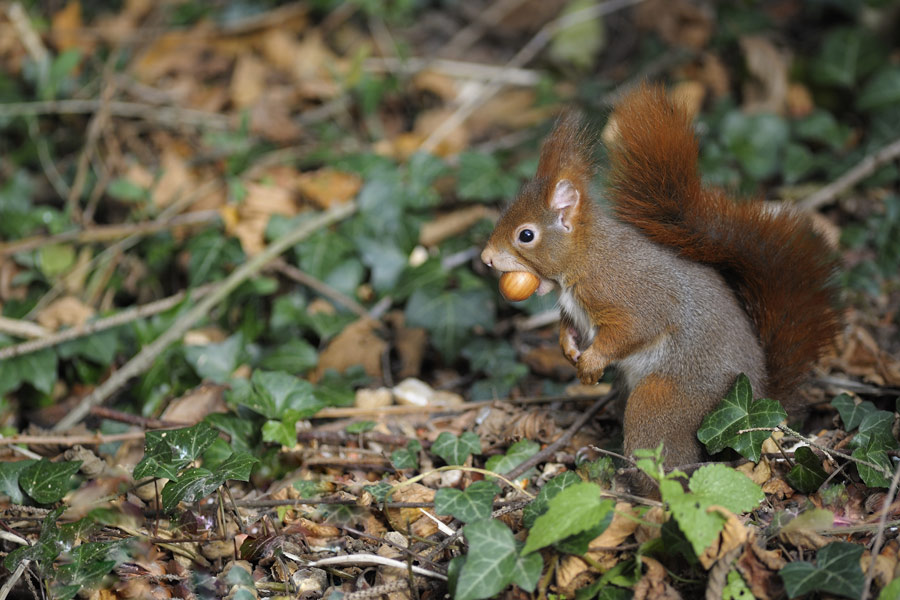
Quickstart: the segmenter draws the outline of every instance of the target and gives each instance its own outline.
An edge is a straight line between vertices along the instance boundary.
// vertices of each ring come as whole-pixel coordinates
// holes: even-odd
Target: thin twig
[[[39,325],[30,321],[9,318],[0,316],[0,332],[5,334],[23,338],[43,338],[51,334],[51,332]],[[0,355],[1,360],[3,355]]]
[[[328,565],[378,565],[394,567],[405,570],[408,566],[405,562],[372,554],[351,554],[331,557],[304,563],[309,567],[316,567]],[[421,567],[411,566],[413,572],[417,574],[447,581],[446,575],[425,569]],[[290,557],[302,563],[306,562],[300,556]],[[288,552],[284,554],[288,557]]]
[[[0,600],[5,600],[12,589],[31,562],[28,558],[20,562],[8,580],[0,588]]]
[[[836,463],[831,455],[833,454],[841,457],[853,462],[867,466],[881,473],[886,477],[891,476],[891,472],[882,466],[872,462],[856,458],[842,451],[827,447],[800,433],[791,429],[783,424],[775,428],[751,428],[743,431],[780,430],[801,440],[807,443],[811,446],[819,449],[826,454],[829,459]]]
[[[58,345],[65,342],[129,323],[139,319],[161,313],[175,306],[181,302],[190,294],[192,298],[200,298],[216,287],[213,283],[184,292],[180,292],[168,297],[146,304],[124,310],[114,315],[61,331],[46,337],[25,342],[11,346],[0,348],[0,360],[11,358]]]
[[[366,308],[347,295],[284,261],[280,259],[273,261],[273,268],[285,276],[305,286],[343,306],[355,314],[364,319],[372,319],[372,317]]]
[[[604,407],[616,396],[616,392],[610,392],[600,398],[566,430],[562,436],[542,450],[503,475],[512,480],[514,480],[527,471],[541,462],[547,460],[558,450],[570,441],[575,434]]]
[[[887,515],[897,493],[898,483],[900,483],[900,464],[898,464],[894,472],[888,492],[884,498],[879,517],[877,533],[870,552],[870,562],[866,573],[861,600],[867,600],[869,596],[871,584],[875,575],[875,567],[884,539],[884,532],[886,527]]]
[[[836,180],[832,182],[798,203],[799,208],[808,211],[813,211],[824,205],[834,201],[839,195],[863,180],[873,173],[881,166],[900,157],[900,137],[875,152],[866,156],[857,164]]]
[[[545,25],[506,64],[505,68],[520,68],[529,62],[551,41],[554,34],[578,23],[597,18],[639,3],[644,0],[607,0],[598,4],[560,17]],[[483,86],[478,94],[474,94],[468,99],[451,115],[439,124],[431,134],[421,144],[420,149],[426,152],[434,152],[435,148],[451,133],[457,130],[476,109],[503,88],[503,83],[495,75]]]
[[[186,108],[121,101],[110,101],[108,107],[110,116],[124,118],[135,118],[172,126],[188,125],[218,130],[227,130],[238,124],[238,117]],[[16,102],[0,104],[0,117],[34,116],[56,114],[92,114],[98,112],[103,106],[102,99],[66,99],[30,102]]]
[[[335,206],[304,223],[271,244],[264,250],[236,269],[212,292],[197,303],[191,310],[184,314],[167,330],[151,343],[142,348],[140,352],[87,396],[69,413],[62,418],[53,429],[57,431],[69,428],[81,421],[88,413],[91,407],[99,404],[107,399],[133,377],[138,375],[150,367],[155,359],[170,345],[179,339],[200,320],[208,316],[209,312],[243,282],[260,271],[265,265],[285,251],[315,231],[351,215],[357,209],[354,201]]]

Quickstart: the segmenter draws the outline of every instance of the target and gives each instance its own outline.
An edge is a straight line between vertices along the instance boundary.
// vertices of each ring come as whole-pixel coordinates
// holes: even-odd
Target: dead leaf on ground
[[[432,220],[422,225],[420,229],[419,242],[422,246],[432,247],[451,237],[462,234],[484,218],[496,218],[497,212],[479,204],[438,215]]]
[[[276,214],[291,217],[299,213],[297,203],[289,189],[283,186],[275,185],[266,185],[258,183],[245,183],[245,189],[247,195],[237,211],[237,219],[235,223],[233,214],[226,219],[226,223],[234,223],[227,231],[239,239],[245,252],[249,255],[256,254],[266,247],[265,232],[271,216]]]
[[[89,55],[93,52],[94,44],[91,37],[84,34],[81,3],[77,0],[70,0],[65,7],[54,14],[51,20],[50,34],[54,44],[58,50],[63,51],[77,49],[84,55]]]
[[[213,413],[227,413],[228,409],[224,401],[225,386],[221,385],[208,383],[199,386],[189,391],[178,398],[171,401],[161,415],[160,419],[179,423],[192,424],[199,422],[206,416]]]
[[[737,568],[753,594],[758,600],[765,600],[783,597],[783,584],[779,571],[786,563],[779,550],[767,550],[759,546],[755,539],[746,545],[743,553],[736,563]]]
[[[698,559],[705,569],[710,569],[720,559],[747,542],[749,538],[749,531],[743,523],[729,510],[720,506],[711,506],[707,508],[707,513],[716,512],[725,517],[726,520],[722,529],[711,544],[702,552]]]
[[[42,326],[49,330],[54,331],[63,326],[73,327],[83,325],[96,313],[93,308],[85,304],[78,298],[71,296],[67,296],[58,299],[37,313],[35,320]]]
[[[328,167],[302,173],[296,178],[296,184],[303,197],[322,209],[328,209],[337,204],[341,204],[355,198],[362,185],[362,180],[358,175]]]
[[[635,585],[634,590],[633,600],[672,600],[681,599],[681,595],[672,586],[667,580],[666,570],[661,563],[647,556],[642,556],[641,559],[643,563],[647,568],[639,582]]]
[[[314,384],[320,379],[326,370],[330,368],[342,373],[351,366],[361,365],[367,374],[376,379],[381,379],[381,372],[382,356],[387,348],[387,343],[376,333],[378,329],[378,323],[370,319],[360,319],[345,327],[328,345],[320,354],[318,364],[310,379]]]
[[[246,52],[240,55],[236,62],[229,86],[231,100],[236,109],[244,109],[255,103],[262,95],[265,88],[268,69],[264,62],[252,53]]]
[[[789,85],[786,100],[786,104],[788,115],[794,118],[798,119],[809,116],[815,109],[815,104],[811,93],[807,87],[800,83],[794,82]],[[821,213],[813,213],[817,216]]]
[[[756,80],[748,80],[744,86],[744,109],[750,112],[771,112],[782,115],[785,111],[788,91],[788,77],[792,59],[788,52],[780,50],[765,36],[747,35],[740,38],[740,44],[748,70]]]

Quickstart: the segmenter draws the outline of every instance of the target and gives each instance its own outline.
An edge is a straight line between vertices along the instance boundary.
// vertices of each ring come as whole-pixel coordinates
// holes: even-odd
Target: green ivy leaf
[[[487,154],[471,152],[464,152],[459,155],[458,186],[457,190],[459,197],[465,200],[487,201],[499,198],[511,198],[515,195],[518,185],[518,179],[502,167],[495,156]]]
[[[822,47],[812,62],[811,75],[817,82],[848,88],[853,87],[861,77],[870,70],[872,65],[883,62],[882,53],[872,36],[868,35],[860,28],[845,27],[832,29],[825,37]]]
[[[313,392],[313,385],[309,382],[287,373],[256,370],[251,377],[252,391],[249,397],[245,399],[247,407],[270,419],[278,420],[286,416],[287,411],[292,410],[297,412],[301,418],[311,417],[323,407],[322,402],[317,399]]]
[[[242,334],[238,333],[219,343],[212,343],[200,346],[184,346],[185,359],[202,379],[218,383],[223,383],[227,381],[234,370],[238,367],[242,350],[245,344]]]
[[[233,452],[231,456],[221,463],[216,466],[216,473],[226,480],[249,481],[251,472],[254,465],[260,462],[258,458],[247,452]]]
[[[193,468],[185,471],[176,480],[170,481],[164,487],[161,495],[162,499],[162,510],[167,513],[172,512],[180,501],[192,502],[210,495],[225,481],[221,476],[204,468]]]
[[[31,459],[11,462],[0,462],[0,494],[6,495],[11,503],[16,504],[25,504],[25,497],[19,484],[19,479],[21,471],[38,461]]]
[[[119,348],[119,333],[113,329],[100,332],[61,344],[57,348],[58,357],[65,359],[70,359],[77,356],[91,361],[105,367],[110,365],[113,361]]]
[[[857,107],[861,110],[866,111],[894,105],[900,102],[900,67],[892,66],[886,66],[872,76],[857,97]]]
[[[808,494],[816,491],[827,480],[827,475],[822,467],[821,461],[810,448],[804,446],[796,449],[794,453],[795,464],[786,476],[786,480],[791,487],[798,491]]]
[[[44,458],[25,467],[19,474],[18,482],[22,489],[37,502],[43,504],[49,504],[61,500],[70,489],[70,479],[80,468],[82,461],[70,461],[54,463]]]
[[[898,443],[892,434],[893,418],[893,413],[887,411],[878,410],[867,413],[860,422],[858,430],[851,442],[851,447],[863,447],[881,449],[894,449],[898,447]]]
[[[346,427],[345,426],[345,431],[349,434],[354,434],[352,435],[361,434],[367,432],[373,429],[377,424],[376,422],[367,420],[359,421],[352,423]]]
[[[602,498],[602,488],[595,484],[587,482],[582,482],[565,488],[550,500],[547,512],[538,517],[530,531],[523,551],[524,555],[594,527],[601,522],[613,511],[615,504],[612,500]]]
[[[523,590],[530,593],[534,591],[543,569],[543,559],[540,553],[537,552],[525,555],[520,552],[516,558],[516,562],[511,577],[511,582],[518,586]],[[517,549],[521,549],[522,543],[517,543]]]
[[[473,454],[481,454],[482,450],[480,438],[474,432],[466,431],[459,437],[449,432],[442,432],[435,441],[431,448],[431,450],[445,461],[449,465],[463,465],[469,456]]]
[[[775,174],[781,165],[781,151],[788,139],[789,132],[787,124],[784,119],[773,114],[757,114],[749,115],[736,110],[727,114],[721,124],[721,140],[738,161],[746,173],[755,180],[760,180]]]
[[[414,327],[423,327],[431,333],[431,340],[447,361],[451,360],[458,356],[460,349],[470,334],[472,328],[478,326],[489,328],[493,325],[495,307],[491,294],[484,288],[459,291],[442,291],[429,288],[415,290],[408,301],[405,310],[407,325]]]
[[[841,394],[833,399],[831,403],[833,407],[837,409],[844,424],[845,430],[848,432],[852,431],[859,426],[865,416],[877,410],[874,404],[869,401],[862,401],[857,404],[849,394]]]
[[[856,459],[873,463],[882,467],[880,470],[861,463],[855,463],[858,472],[864,483],[869,487],[882,487],[887,488],[890,484],[890,477],[886,475],[892,471],[892,465],[885,450],[873,448],[869,446],[865,446],[854,450],[851,455]]]
[[[63,548],[71,545],[74,540],[74,532],[72,528],[63,530],[58,527],[57,522],[62,513],[67,509],[64,505],[49,512],[45,517],[42,523],[40,535],[37,543],[31,546],[23,546],[9,553],[2,563],[11,573],[22,560],[30,560],[36,562],[41,572],[46,572],[54,561],[59,555]]]
[[[777,401],[766,399],[752,400],[752,391],[749,379],[741,373],[730,391],[716,409],[705,417],[697,434],[700,441],[706,445],[708,451],[713,455],[727,447],[731,447],[753,462],[759,461],[762,443],[772,434],[767,431],[754,431],[738,434],[742,430],[754,428],[771,428],[776,426],[788,416]]]
[[[523,523],[526,529],[530,529],[534,526],[534,521],[548,509],[550,500],[563,490],[571,486],[583,481],[574,471],[567,471],[556,476],[545,484],[533,501],[526,506],[523,511]]]
[[[187,246],[189,255],[188,268],[190,283],[192,287],[210,281],[222,279],[233,266],[243,263],[246,258],[237,239],[224,235],[219,231],[213,228],[205,231],[189,239]]]
[[[450,515],[464,522],[470,522],[490,517],[493,506],[493,499],[500,491],[499,487],[491,481],[478,481],[471,484],[463,491],[453,488],[441,488],[436,491],[434,498],[435,512],[440,515]]]
[[[506,525],[495,519],[487,519],[467,524],[462,530],[469,545],[469,551],[456,583],[456,600],[477,600],[494,597],[505,588],[513,579],[519,554],[516,547],[516,543],[512,533]]]
[[[505,455],[496,455],[491,457],[486,461],[485,468],[490,471],[500,474],[505,474],[535,454],[540,450],[540,445],[530,440],[521,440],[511,446]],[[525,477],[525,474],[519,477]]]
[[[29,383],[36,389],[45,394],[50,393],[57,379],[57,354],[51,349],[45,349],[0,361],[0,396],[19,387],[23,383]]]
[[[392,452],[391,457],[391,463],[398,470],[418,468],[418,454],[421,450],[421,443],[417,440],[410,440],[406,448],[398,449]]]
[[[149,476],[176,479],[179,471],[195,460],[218,438],[218,434],[206,422],[200,422],[193,426],[180,429],[160,431],[161,430],[148,431],[145,436],[144,457],[134,468],[133,475],[135,481]]]
[[[288,341],[276,347],[262,359],[259,365],[262,369],[270,371],[280,371],[295,374],[303,374],[315,367],[318,361],[318,354],[315,348],[304,339],[299,338]]]
[[[833,542],[819,549],[816,558],[816,565],[803,561],[790,562],[778,572],[784,581],[787,594],[792,598],[804,595],[813,591],[820,591],[849,598],[859,598],[863,592],[864,576],[860,567],[860,561],[864,548],[858,544],[843,542]]]

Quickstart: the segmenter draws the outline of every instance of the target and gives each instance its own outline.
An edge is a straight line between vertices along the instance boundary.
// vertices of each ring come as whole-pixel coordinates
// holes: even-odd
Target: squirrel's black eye
[[[528,243],[534,240],[535,236],[533,231],[529,229],[524,229],[519,232],[518,237],[519,241],[524,243]]]

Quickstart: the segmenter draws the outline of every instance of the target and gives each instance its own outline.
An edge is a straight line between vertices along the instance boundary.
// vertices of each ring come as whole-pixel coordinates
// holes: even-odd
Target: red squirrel
[[[784,210],[774,212],[758,201],[735,202],[720,190],[702,187],[698,167],[698,146],[688,112],[668,98],[663,87],[644,85],[627,95],[612,113],[617,139],[608,148],[610,162],[604,206],[591,200],[588,187],[595,170],[592,134],[572,115],[562,118],[543,144],[537,173],[500,217],[481,257],[485,264],[502,272],[526,271],[540,278],[539,295],[559,287],[561,315],[560,345],[584,384],[596,383],[608,365],[616,365],[627,397],[624,410],[624,450],[629,456],[637,448],[654,448],[664,441],[666,467],[697,462],[705,457],[696,433],[704,416],[723,399],[741,372],[749,377],[756,397],[771,397],[791,408],[791,392],[839,331],[832,252],[800,215]]]

